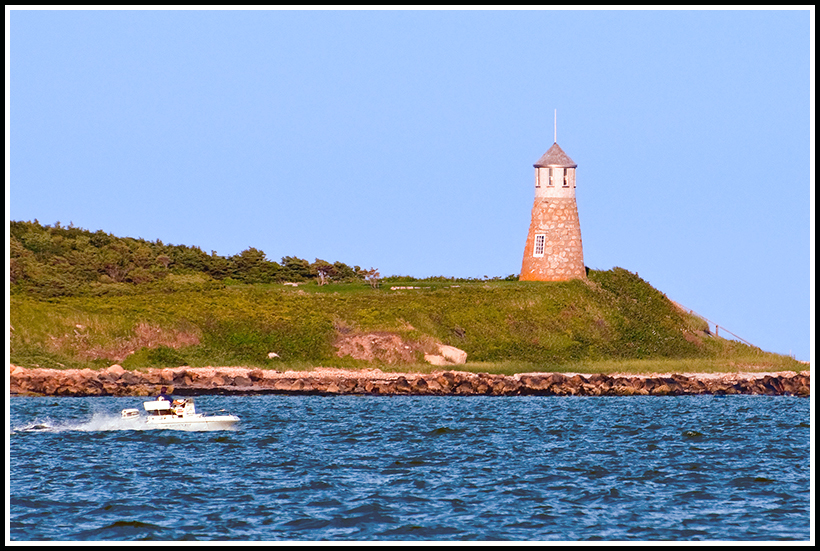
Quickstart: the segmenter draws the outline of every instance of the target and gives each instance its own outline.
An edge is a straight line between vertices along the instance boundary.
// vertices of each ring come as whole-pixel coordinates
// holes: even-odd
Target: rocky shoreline
[[[102,370],[78,370],[30,369],[11,365],[9,393],[13,396],[154,396],[166,385],[170,392],[182,396],[217,394],[230,395],[279,394],[304,395],[476,395],[499,396],[538,395],[576,396],[683,395],[705,394],[716,395],[740,394],[810,396],[810,371],[794,372],[701,373],[633,375],[623,374],[523,373],[510,376],[493,374],[446,370],[429,373],[389,373],[378,369],[346,370],[320,367],[310,371],[282,371],[231,367],[177,368],[148,369],[144,371],[127,371],[117,364]]]

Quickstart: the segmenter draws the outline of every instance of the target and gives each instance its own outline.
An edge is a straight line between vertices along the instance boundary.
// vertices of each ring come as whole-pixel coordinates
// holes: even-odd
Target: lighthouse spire
[[[557,109],[555,109],[554,118],[554,143],[557,143]]]

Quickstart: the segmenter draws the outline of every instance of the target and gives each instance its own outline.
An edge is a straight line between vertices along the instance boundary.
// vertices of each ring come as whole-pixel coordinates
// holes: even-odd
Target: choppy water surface
[[[809,539],[809,400],[790,397],[741,396],[621,397],[240,397],[204,396],[197,398],[198,411],[226,409],[243,419],[231,431],[185,432],[166,430],[126,430],[119,418],[121,408],[142,406],[138,398],[12,398],[10,425],[10,536],[12,540],[745,540]]]

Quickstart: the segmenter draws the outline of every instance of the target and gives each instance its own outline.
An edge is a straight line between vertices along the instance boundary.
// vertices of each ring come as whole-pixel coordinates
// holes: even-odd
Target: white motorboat
[[[139,410],[132,408],[122,410],[121,415],[123,419],[143,420],[147,428],[187,430],[222,430],[231,428],[240,420],[237,416],[229,414],[221,415],[207,415],[196,413],[193,399],[179,399],[172,402],[165,400],[159,400],[144,402],[144,408],[147,413],[147,417],[141,419]]]

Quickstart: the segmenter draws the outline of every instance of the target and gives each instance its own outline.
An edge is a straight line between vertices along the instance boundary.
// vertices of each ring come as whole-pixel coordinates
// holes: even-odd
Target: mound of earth
[[[349,356],[356,360],[375,361],[390,365],[402,363],[418,363],[425,351],[423,346],[419,343],[404,339],[397,334],[384,332],[363,333],[365,334],[340,335],[334,344],[337,356],[342,357]]]

